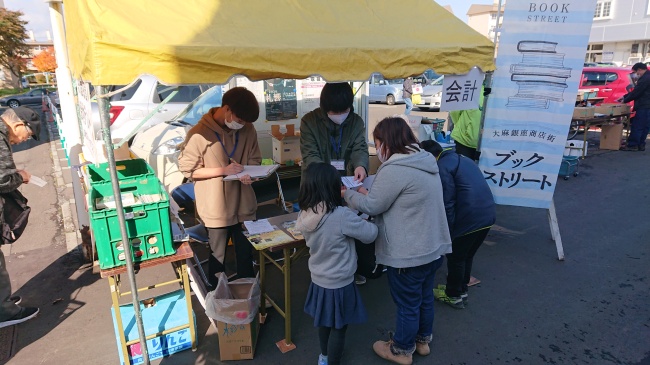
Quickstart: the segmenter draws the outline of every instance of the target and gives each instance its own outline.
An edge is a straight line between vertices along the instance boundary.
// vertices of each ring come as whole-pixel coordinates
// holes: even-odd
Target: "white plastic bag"
[[[217,288],[206,295],[206,313],[209,317],[222,322],[230,324],[247,324],[253,321],[258,312],[261,298],[261,295],[258,278],[244,278],[235,280],[229,283],[227,277],[224,273],[217,274],[218,281]]]

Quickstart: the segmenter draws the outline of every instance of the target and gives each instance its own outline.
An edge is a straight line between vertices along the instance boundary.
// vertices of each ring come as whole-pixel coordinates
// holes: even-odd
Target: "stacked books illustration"
[[[512,75],[510,79],[518,84],[518,93],[508,99],[507,107],[532,108],[548,109],[551,101],[563,102],[563,94],[568,85],[566,81],[571,75],[572,68],[564,67],[564,54],[556,52],[557,42],[535,41],[520,41],[516,49],[523,55],[520,63],[511,65],[510,71]]]

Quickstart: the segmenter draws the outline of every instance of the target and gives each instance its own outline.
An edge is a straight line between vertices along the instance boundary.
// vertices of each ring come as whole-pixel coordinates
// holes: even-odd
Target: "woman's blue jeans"
[[[407,268],[398,268],[388,267],[387,274],[392,298],[397,307],[396,323],[395,332],[393,336],[393,351],[398,353],[409,354],[415,350],[415,342],[431,342],[434,314],[434,298],[433,293],[435,273],[442,265],[445,258],[441,257],[430,263],[415,267]]]

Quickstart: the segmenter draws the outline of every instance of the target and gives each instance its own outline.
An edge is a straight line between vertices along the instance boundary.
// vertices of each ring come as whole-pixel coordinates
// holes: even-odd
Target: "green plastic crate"
[[[148,175],[155,176],[153,169],[142,159],[132,159],[128,160],[117,161],[116,166],[118,178],[119,181],[128,180]],[[108,169],[108,163],[102,163],[98,165],[87,165],[90,185],[93,185],[99,183],[110,182],[110,172]]]
[[[171,232],[169,212],[169,196],[162,188],[158,179],[154,175],[149,176],[133,175],[133,177],[120,181],[120,188],[121,194],[132,193],[135,197],[148,194],[161,194],[161,200],[156,202],[138,203],[124,208],[128,240],[131,244],[133,262],[137,263],[151,259],[175,254]],[[114,196],[111,182],[107,182],[91,184],[88,203],[90,219],[101,269],[107,269],[127,264],[122,244],[122,238],[120,232],[116,209],[99,209],[95,207],[96,199]]]

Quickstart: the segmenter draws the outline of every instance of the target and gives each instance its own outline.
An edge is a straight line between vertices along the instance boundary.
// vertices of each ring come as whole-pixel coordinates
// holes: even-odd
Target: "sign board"
[[[81,80],[74,80],[77,99],[77,108],[79,120],[81,125],[82,139],[83,146],[82,147],[85,159],[88,161],[98,162],[102,158],[97,148],[97,143],[95,139],[98,131],[95,130],[92,119],[92,114],[90,97],[89,84],[84,82]]]
[[[491,93],[488,100],[482,137],[479,166],[492,190],[496,203],[501,204],[549,209],[551,204],[577,94],[595,8],[597,0],[571,0],[560,3],[538,2],[507,2]]]
[[[301,85],[300,88],[302,93],[302,97],[300,101],[300,119],[306,114],[320,107],[320,95],[322,90],[326,83],[327,82],[318,76],[313,76],[309,78],[301,81]]]
[[[614,58],[614,52],[610,51],[604,51],[602,54],[601,62],[612,62]]]
[[[295,119],[298,115],[297,106],[296,79],[281,79],[277,78],[264,81],[265,106],[266,110],[266,119],[269,121],[278,121]]]
[[[465,110],[478,109],[484,74],[478,68],[474,67],[467,74],[461,75],[445,75],[443,82],[443,92],[440,110],[445,111]]]

